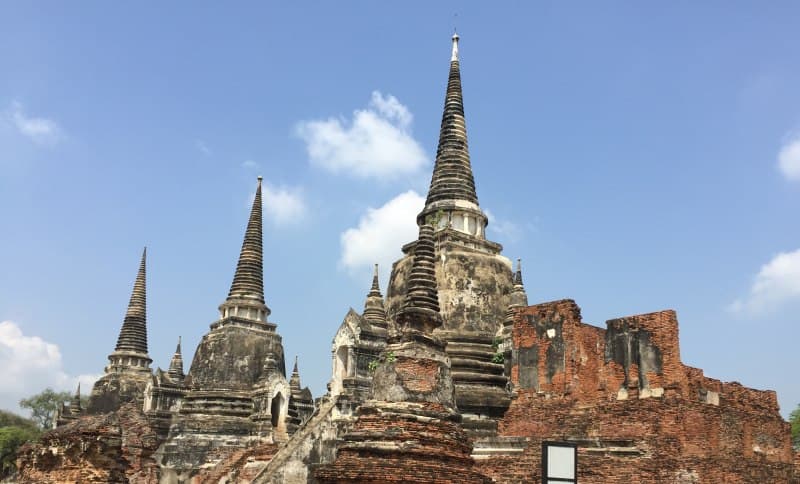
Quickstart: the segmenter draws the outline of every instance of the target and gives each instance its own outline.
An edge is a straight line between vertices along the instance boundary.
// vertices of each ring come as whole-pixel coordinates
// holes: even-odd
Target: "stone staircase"
[[[276,477],[276,474],[291,457],[302,443],[322,424],[327,420],[331,412],[335,408],[338,396],[334,397],[324,398],[310,418],[290,437],[286,443],[273,457],[269,464],[257,474],[252,482],[257,483],[266,483],[273,482],[272,479]]]

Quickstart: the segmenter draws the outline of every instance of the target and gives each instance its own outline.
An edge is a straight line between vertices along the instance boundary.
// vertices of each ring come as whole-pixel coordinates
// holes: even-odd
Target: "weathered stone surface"
[[[334,336],[332,345],[333,361],[332,377],[329,384],[329,392],[332,397],[336,397],[338,411],[345,416],[351,415],[357,406],[368,398],[372,379],[372,365],[376,363],[386,344],[388,333],[388,324],[382,295],[380,291],[378,279],[378,266],[375,265],[371,288],[366,297],[363,314],[359,315],[356,311],[350,308]]]
[[[579,481],[588,483],[795,482],[794,455],[791,449],[788,424],[780,417],[775,392],[748,389],[736,383],[725,383],[703,376],[702,371],[683,365],[679,358],[677,319],[673,310],[610,320],[607,330],[581,323],[579,307],[571,299],[529,306],[517,312],[513,330],[515,358],[511,373],[516,395],[500,423],[495,447],[502,448],[505,438],[513,443],[525,440],[518,452],[483,452],[477,466],[498,482],[535,482],[540,480],[542,440],[568,440],[579,444]]]
[[[278,450],[278,445],[271,443],[263,443],[243,449],[239,449],[232,452],[225,458],[220,460],[218,464],[205,470],[193,480],[191,484],[241,483],[248,483],[253,481],[272,459]]]
[[[442,324],[436,303],[438,299],[433,271],[433,231],[431,226],[423,225],[420,230],[407,293],[397,317],[396,332],[391,338],[372,381],[372,399],[359,406],[355,425],[345,434],[334,463],[319,467],[313,475],[322,483],[379,482],[447,482],[478,483],[491,482],[488,478],[474,471],[471,457],[472,443],[460,425],[461,417],[455,410],[454,392],[450,370],[450,362],[443,350],[443,344],[432,333]]]
[[[439,404],[433,403],[408,403],[368,402],[360,407],[358,420],[352,431],[347,434],[346,442],[340,446],[335,463],[318,469],[315,474],[316,479],[323,483],[376,483],[399,482],[430,483],[487,483],[492,481],[473,469],[473,462],[470,456],[472,447],[471,442],[457,421],[457,414]]]
[[[446,343],[446,351],[451,359],[457,406],[461,412],[468,415],[467,429],[478,429],[481,425],[471,423],[486,416],[499,417],[508,406],[510,397],[506,390],[507,379],[502,363],[494,363],[493,359],[498,350],[494,340],[504,321],[509,303],[509,295],[513,287],[510,261],[496,253],[468,249],[449,240],[453,237],[463,237],[448,228],[434,233],[436,244],[436,257],[435,271],[443,325],[434,333]],[[413,255],[414,243],[404,247],[410,253],[394,264],[387,296],[388,313],[391,320],[397,313],[402,303],[402,291],[406,290],[407,279]]]
[[[456,200],[462,200],[477,205],[478,201],[474,180],[470,164],[461,84],[460,65],[457,55],[457,49],[458,35],[454,39],[454,54],[451,60],[445,99],[434,171],[426,201],[426,206],[430,207],[437,202],[448,202]]]
[[[300,420],[300,412],[308,413],[311,397],[299,388],[295,389],[294,417],[289,417],[289,402],[293,392],[286,378],[284,352],[281,338],[276,331],[277,325],[267,320],[270,313],[263,296],[261,177],[258,185],[233,282],[228,297],[219,307],[220,315],[197,347],[189,373],[184,382],[188,389],[173,416],[167,440],[159,450],[159,462],[162,467],[162,478],[167,482],[182,482],[199,477],[205,468],[222,464],[243,449],[256,445],[285,442]]]
[[[135,403],[140,409],[143,404],[145,391],[151,376],[149,372],[117,372],[107,373],[95,382],[89,397],[88,414],[103,414],[117,410],[123,405],[129,403]]]
[[[103,415],[86,416],[44,434],[39,443],[26,445],[20,452],[18,459],[19,483],[43,484],[80,482],[85,483],[101,483],[118,482],[148,484],[156,484],[158,480],[158,467],[153,455],[159,444],[157,434],[147,418],[135,404],[125,404],[118,411]]]
[[[453,333],[481,333],[494,335],[501,326],[509,303],[508,296],[513,286],[510,261],[503,256],[465,249],[454,244],[445,244],[448,234],[446,229],[434,233],[436,244],[436,278],[439,295],[440,312],[444,321],[441,333],[447,336]],[[387,312],[391,319],[400,309],[407,286],[409,269],[413,259],[414,243],[405,247],[409,252],[401,259],[394,264],[387,294]]]
[[[124,404],[134,402],[141,406],[144,399],[144,390],[151,377],[150,363],[152,362],[147,352],[146,303],[146,249],[145,247],[122,327],[120,331],[115,349],[108,357],[109,363],[104,370],[104,374],[94,385],[89,397],[87,412],[91,414],[101,414],[117,410]]]
[[[146,247],[143,252],[138,273],[134,285],[128,307],[118,339],[115,351],[135,353],[146,356],[147,352],[146,301]]]
[[[277,333],[256,327],[247,327],[231,324],[213,330],[204,336],[196,350],[189,373],[191,379],[190,388],[220,388],[234,390],[248,390],[265,377],[270,370],[264,368],[268,359],[273,359],[280,373],[285,374],[285,362],[281,337]]]
[[[391,345],[387,347],[387,355],[375,371],[372,388],[373,399],[382,401],[395,402],[438,402],[454,408],[454,390],[448,362],[443,353],[437,354],[420,345],[412,344]]]
[[[336,457],[336,449],[342,436],[346,434],[350,429],[354,420],[347,415],[342,415],[338,410],[337,400],[341,396],[323,397],[311,417],[290,439],[274,456],[254,478],[253,483],[298,483],[313,482],[313,470],[322,465],[332,463]]]

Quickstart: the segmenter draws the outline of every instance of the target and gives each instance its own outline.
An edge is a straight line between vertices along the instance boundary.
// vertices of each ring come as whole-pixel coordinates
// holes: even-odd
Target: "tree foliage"
[[[794,448],[800,450],[800,403],[795,410],[791,412],[789,419],[791,426],[792,443]]]
[[[37,424],[32,420],[13,413],[8,411],[0,410],[0,428],[13,426],[20,427],[37,428]]]
[[[37,423],[32,420],[24,418],[9,412],[0,411],[0,477],[6,477],[14,471],[15,467],[16,454],[20,446],[26,442],[37,439],[40,433]]]
[[[70,400],[71,396],[69,392],[56,392],[50,388],[46,388],[44,391],[25,399],[20,400],[19,404],[21,408],[30,410],[32,419],[38,424],[41,429],[50,429],[53,425],[53,419],[56,411],[62,403]]]

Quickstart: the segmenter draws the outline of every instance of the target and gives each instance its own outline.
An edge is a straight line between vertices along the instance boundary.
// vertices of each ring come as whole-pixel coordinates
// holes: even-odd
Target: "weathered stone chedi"
[[[20,453],[21,482],[259,483],[374,482],[541,482],[541,442],[549,439],[578,443],[578,476],[581,483],[705,483],[798,482],[799,463],[791,449],[789,426],[779,415],[776,395],[705,377],[701,370],[684,365],[680,359],[677,316],[672,310],[613,319],[602,328],[583,323],[578,306],[571,299],[529,305],[519,260],[514,271],[500,245],[485,238],[488,219],[479,206],[467,142],[457,36],[454,37],[437,154],[426,205],[416,219],[420,237],[402,248],[404,256],[394,264],[385,301],[375,273],[361,313],[351,308],[332,338],[332,375],[328,393],[314,401],[308,389],[301,387],[297,360],[287,381],[283,345],[264,298],[260,178],[231,288],[207,334],[198,345],[188,374],[184,374],[180,341],[167,371],[151,369],[147,350],[145,257],[144,253],[118,343],[85,411],[78,397],[58,415],[59,427]]]
[[[128,307],[115,349],[108,357],[109,363],[106,367],[103,375],[95,384],[91,394],[87,411],[93,414],[104,413],[115,410],[125,403],[134,402],[141,405],[144,399],[144,390],[151,378],[150,365],[152,361],[148,354],[146,315],[146,248],[142,254],[139,270],[134,285]]]
[[[461,418],[456,409],[449,359],[444,351],[444,343],[434,335],[434,330],[442,325],[435,279],[433,229],[430,225],[422,225],[416,246],[403,306],[397,314],[396,333],[390,338],[381,362],[374,371],[371,399],[361,404],[354,427],[346,433],[334,463],[318,470],[315,477],[325,483],[368,482],[439,482],[482,483],[491,481],[472,469],[471,442],[459,424]]]
[[[503,374],[503,365],[492,361],[495,351],[493,341],[507,310],[512,284],[509,260],[500,255],[502,246],[484,238],[488,219],[479,206],[469,156],[458,53],[458,35],[453,37],[453,48],[434,170],[425,206],[417,218],[417,224],[435,223],[436,273],[443,324],[436,332],[447,344],[446,350],[452,361],[457,406],[465,417],[465,425],[476,431],[493,431],[495,418],[503,414],[509,403],[509,396],[505,389],[508,378]],[[399,310],[406,291],[415,243],[402,247],[406,256],[394,265],[387,295],[388,312],[390,317]]]
[[[161,450],[162,474],[175,481],[181,481],[195,474],[198,469],[221,460],[226,452],[264,442],[271,443],[288,440],[289,408],[292,389],[285,372],[285,360],[281,337],[276,332],[277,325],[267,319],[271,312],[265,303],[263,288],[262,217],[262,192],[260,176],[236,270],[228,297],[219,307],[220,318],[210,325],[211,330],[202,339],[196,350],[190,370],[186,393],[177,413],[173,418],[167,439]],[[310,409],[307,405],[294,410],[295,425],[304,418]],[[302,392],[295,388],[295,396]]]

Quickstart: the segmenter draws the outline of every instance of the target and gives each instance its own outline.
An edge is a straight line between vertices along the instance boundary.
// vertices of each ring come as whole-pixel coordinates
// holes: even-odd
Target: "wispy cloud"
[[[256,162],[252,160],[246,160],[242,163],[242,167],[246,169],[256,169],[260,168],[260,165]]]
[[[792,252],[783,252],[776,255],[768,262],[762,266],[755,278],[748,295],[733,302],[729,307],[730,312],[756,315],[768,313],[791,301],[800,301],[800,248]]]
[[[274,185],[264,181],[262,188],[262,200],[263,208],[266,214],[266,220],[276,226],[288,226],[301,224],[307,217],[308,210],[302,188],[280,185]]]
[[[73,376],[66,373],[63,367],[59,345],[48,342],[37,336],[25,335],[17,323],[3,320],[0,324],[0,368],[4,368],[0,375],[0,386],[3,390],[0,394],[0,407],[19,412],[18,401],[49,387],[59,390],[73,391],[80,380],[83,389],[89,388],[100,375],[83,375]]]
[[[357,227],[347,229],[340,235],[341,249],[340,264],[352,274],[365,274],[375,262],[379,264],[382,276],[388,274],[392,263],[402,255],[401,246],[416,239],[418,234],[416,216],[423,209],[425,198],[411,190],[400,194],[378,208],[368,208],[359,221]]]
[[[7,115],[19,133],[36,143],[42,145],[53,145],[63,139],[64,135],[63,131],[57,122],[49,118],[31,116],[26,113],[21,103],[14,101],[7,111]]]
[[[498,218],[489,210],[484,208],[483,210],[489,220],[487,228],[488,231],[500,236],[504,237],[510,241],[518,241],[522,235],[523,229],[520,225],[508,220]]]
[[[794,181],[800,181],[800,134],[796,133],[792,136],[788,137],[786,141],[781,148],[778,155],[778,168],[786,179]]]
[[[409,110],[392,95],[385,96],[375,90],[367,108],[354,111],[352,121],[333,118],[300,122],[296,128],[296,133],[304,140],[311,163],[334,173],[343,173],[362,178],[389,178],[401,175],[413,174],[428,164],[429,160],[421,146],[411,135],[410,129],[414,118]]]
[[[195,141],[195,146],[202,154],[206,156],[210,156],[212,155],[212,151],[211,150],[206,143],[202,140],[199,139]]]

